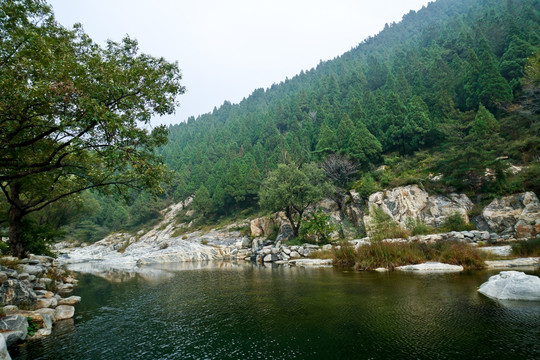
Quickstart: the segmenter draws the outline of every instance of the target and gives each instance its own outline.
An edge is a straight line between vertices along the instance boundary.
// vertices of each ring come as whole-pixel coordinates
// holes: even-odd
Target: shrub
[[[519,256],[540,256],[540,237],[531,239],[520,241],[512,245],[512,255]]]
[[[372,194],[380,190],[380,188],[375,181],[372,176],[368,175],[364,175],[361,179],[357,181],[353,184],[353,188],[357,191],[360,197],[366,199]]]
[[[457,231],[461,231],[474,230],[474,225],[467,223],[462,215],[456,212],[446,218],[439,228],[439,230],[443,232]]]
[[[487,254],[463,242],[442,242],[435,245],[438,256],[438,261],[441,262],[456,265],[460,265],[467,269],[481,269],[485,267],[485,261],[487,257]]]
[[[300,235],[302,239],[306,242],[321,244],[325,244],[329,242],[331,233],[336,230],[336,226],[330,222],[331,218],[320,209],[310,213],[307,220],[303,222],[300,231]]]
[[[425,235],[430,234],[433,232],[433,228],[425,224],[421,219],[409,217],[406,222],[406,226],[408,230],[409,230],[412,236],[419,235]]]
[[[407,238],[409,233],[404,229],[379,207],[374,206],[370,208],[370,214],[372,221],[369,227],[370,237],[373,241],[380,241],[384,239],[397,238]]]
[[[435,244],[403,242],[385,242],[379,241],[371,244],[362,246],[355,250],[349,245],[344,245],[339,249],[334,249],[334,264],[340,266],[353,267],[358,270],[370,270],[382,267],[392,269],[398,266],[421,263],[428,261],[435,261],[462,266],[466,269],[481,269],[485,267],[485,261],[488,255],[485,253],[465,243],[457,242],[440,242]]]
[[[356,261],[355,268],[358,270],[372,270],[381,267],[392,269],[398,266],[421,263],[426,259],[425,254],[417,244],[413,243],[374,242],[370,245],[365,245],[358,248],[356,252]]]
[[[342,241],[338,247],[334,247],[333,251],[334,251],[333,265],[344,267],[353,267],[356,262],[356,256],[354,247],[347,241]]]

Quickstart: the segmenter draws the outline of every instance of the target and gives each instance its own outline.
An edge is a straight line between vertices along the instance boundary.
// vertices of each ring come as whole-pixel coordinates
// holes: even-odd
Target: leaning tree
[[[165,169],[153,150],[167,141],[167,129],[163,126],[150,128],[151,116],[172,113],[177,105],[176,96],[184,92],[184,87],[180,84],[181,74],[177,64],[138,52],[137,41],[126,37],[120,42],[108,41],[104,47],[95,44],[83,31],[79,24],[68,30],[56,22],[51,8],[42,0],[3,0],[0,5],[0,188],[8,204],[9,238],[12,255],[20,257],[26,255],[22,240],[23,220],[25,216],[61,199],[88,189],[97,188],[136,186],[157,189]]]

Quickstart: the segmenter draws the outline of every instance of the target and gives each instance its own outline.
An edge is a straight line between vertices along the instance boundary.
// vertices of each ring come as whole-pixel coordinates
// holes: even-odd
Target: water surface
[[[188,270],[181,266],[173,271],[157,271],[144,274],[113,273],[104,278],[91,275],[79,275],[80,284],[75,293],[84,299],[77,307],[75,320],[58,323],[50,337],[21,347],[17,352],[11,351],[14,359],[319,359],[540,359],[540,302],[495,302],[475,291],[493,272],[482,272],[435,275],[341,271],[336,269],[263,268],[248,264],[222,263]]]

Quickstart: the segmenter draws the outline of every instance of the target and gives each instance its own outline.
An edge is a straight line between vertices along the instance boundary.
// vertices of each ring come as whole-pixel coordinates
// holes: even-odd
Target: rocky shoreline
[[[0,334],[0,359],[10,359],[8,351],[9,347],[25,341],[37,339],[51,334],[54,324],[72,318],[75,312],[75,305],[81,301],[81,297],[75,296],[63,297],[70,294],[77,282],[68,271],[57,266],[54,257],[29,255],[29,257],[21,260],[11,257],[2,257],[0,269],[0,297],[1,301]]]

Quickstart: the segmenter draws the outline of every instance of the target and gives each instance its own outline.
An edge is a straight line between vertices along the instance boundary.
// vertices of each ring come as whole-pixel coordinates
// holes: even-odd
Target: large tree
[[[276,170],[270,172],[268,176],[263,183],[259,195],[261,207],[274,211],[284,211],[286,216],[289,221],[293,231],[294,236],[297,237],[301,224],[303,215],[309,206],[320,200],[329,190],[329,186],[325,179],[324,171],[313,164],[305,164],[300,168],[293,164],[279,164]]]
[[[0,188],[8,203],[9,232],[11,251],[14,256],[24,256],[22,219],[27,215],[68,196],[93,188],[140,186],[157,189],[165,169],[153,149],[167,141],[167,130],[163,126],[152,128],[149,123],[152,116],[172,113],[177,105],[175,98],[185,90],[180,84],[181,76],[177,63],[139,53],[136,41],[127,37],[119,43],[108,40],[106,47],[97,46],[77,24],[73,29],[67,29],[57,23],[49,6],[43,0],[2,0],[0,7]]]

